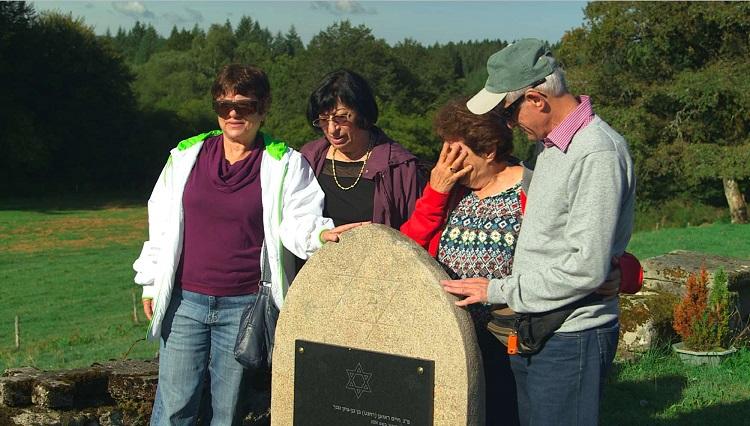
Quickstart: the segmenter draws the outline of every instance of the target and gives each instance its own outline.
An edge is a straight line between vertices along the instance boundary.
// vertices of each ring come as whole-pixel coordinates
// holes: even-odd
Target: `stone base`
[[[675,335],[672,327],[673,309],[679,298],[673,293],[655,290],[644,290],[636,295],[620,295],[620,342],[618,346],[618,351],[623,358],[629,358],[645,352],[660,343],[666,343],[672,341]]]

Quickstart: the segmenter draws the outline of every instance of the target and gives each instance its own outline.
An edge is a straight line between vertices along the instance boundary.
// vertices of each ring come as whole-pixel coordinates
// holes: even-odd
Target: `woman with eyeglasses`
[[[300,151],[310,163],[325,194],[324,215],[332,218],[337,225],[351,222],[370,221],[390,226],[397,229],[410,215],[424,183],[418,173],[417,158],[403,147],[391,139],[377,126],[378,110],[372,90],[365,79],[353,71],[342,69],[326,75],[310,96],[307,111],[308,118],[315,129],[322,132],[323,136],[304,145]]]
[[[269,81],[264,71],[255,67],[234,64],[223,67],[210,90],[220,130],[208,132],[182,141],[173,149],[149,199],[149,238],[134,265],[136,272],[135,282],[143,286],[143,305],[146,316],[151,320],[147,336],[160,341],[158,390],[151,421],[151,425],[196,424],[202,393],[208,393],[209,406],[201,409],[202,420],[213,425],[232,425],[241,423],[244,403],[254,397],[246,394],[248,373],[235,359],[233,352],[243,310],[255,300],[261,284],[261,264],[268,265],[273,300],[280,308],[287,287],[294,277],[294,256],[305,258],[327,241],[337,241],[340,233],[356,224],[335,228],[331,220],[322,216],[323,194],[307,162],[284,143],[259,130],[269,110],[271,97]]]

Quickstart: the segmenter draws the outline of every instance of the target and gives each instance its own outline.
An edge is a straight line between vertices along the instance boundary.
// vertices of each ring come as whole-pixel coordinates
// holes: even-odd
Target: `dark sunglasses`
[[[501,112],[501,116],[504,120],[508,121],[512,119],[515,114],[516,110],[520,107],[521,103],[525,100],[525,94],[523,94],[508,106]]]
[[[502,118],[507,121],[512,119],[518,109],[526,97],[526,93],[523,93],[522,95],[503,110],[501,114]],[[530,85],[529,89],[533,89],[535,87],[545,82],[547,79],[542,79],[534,82]]]
[[[213,100],[213,108],[217,115],[225,119],[229,117],[231,111],[235,110],[238,116],[242,117],[254,114],[258,112],[258,108],[259,102],[256,100],[242,101],[234,102],[236,101],[217,100]]]

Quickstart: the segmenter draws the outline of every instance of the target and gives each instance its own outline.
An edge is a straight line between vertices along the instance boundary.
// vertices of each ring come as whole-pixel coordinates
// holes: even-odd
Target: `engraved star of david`
[[[363,393],[366,392],[372,393],[369,383],[372,373],[368,373],[363,371],[360,363],[359,362],[354,370],[346,369],[348,377],[348,382],[345,389],[354,390],[358,400]]]

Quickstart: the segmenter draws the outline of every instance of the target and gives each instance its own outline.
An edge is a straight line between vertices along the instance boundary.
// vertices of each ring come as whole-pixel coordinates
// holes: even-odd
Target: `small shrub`
[[[730,320],[732,313],[732,296],[728,289],[727,275],[721,269],[715,274],[713,285],[710,292],[708,285],[709,279],[707,270],[703,266],[698,274],[690,274],[687,281],[685,294],[683,298],[674,308],[673,328],[682,338],[684,344],[687,349],[698,351],[708,351],[716,349],[721,349],[729,345],[732,337],[731,333]]]
[[[705,312],[708,301],[708,273],[703,267],[698,275],[691,273],[688,277],[686,284],[686,292],[681,301],[675,306],[674,311],[673,327],[675,331],[682,339],[687,346],[693,346],[688,343],[693,337],[693,325],[700,316]]]
[[[728,289],[728,278],[723,269],[719,269],[714,275],[714,280],[709,299],[709,306],[715,319],[715,326],[716,338],[721,346],[727,346],[732,338],[732,331],[730,321],[732,316],[733,306],[733,298]]]

